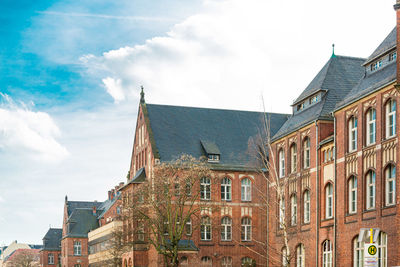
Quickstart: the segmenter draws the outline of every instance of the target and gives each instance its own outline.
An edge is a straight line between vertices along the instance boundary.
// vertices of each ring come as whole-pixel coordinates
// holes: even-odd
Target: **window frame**
[[[369,170],[366,175],[366,210],[374,210],[376,207],[376,174],[373,170]]]
[[[385,135],[386,139],[388,139],[394,137],[396,134],[396,117],[397,107],[397,103],[395,99],[390,99],[386,102],[385,107],[385,114],[386,112],[385,121]],[[392,124],[389,123],[392,121]]]
[[[296,248],[296,267],[305,267],[305,251],[304,244],[300,243]]]
[[[374,108],[369,108],[366,114],[366,144],[367,146],[372,145],[374,145],[376,142],[376,109]]]
[[[241,220],[241,241],[243,241],[248,242],[252,240],[252,221],[250,217],[243,217]]]
[[[50,265],[54,265],[55,263],[55,258],[53,253],[49,253],[48,256],[48,264]]]
[[[74,246],[73,244],[74,252],[74,256],[81,256],[82,254],[82,248],[81,241],[74,241]]]
[[[200,199],[203,200],[211,200],[211,179],[208,177],[202,177],[200,181]]]
[[[246,177],[241,180],[241,201],[251,201],[252,199],[252,182],[250,178]]]
[[[279,178],[281,178],[285,177],[285,153],[283,148],[281,148],[278,153],[279,161],[278,166],[279,164],[279,169],[278,167],[279,173]]]
[[[324,241],[322,245],[322,266],[325,267],[332,267],[333,262],[332,249],[332,244],[330,240],[328,239]]]
[[[333,185],[332,183],[328,183],[325,188],[325,217],[326,219],[330,219],[333,218]]]
[[[200,240],[203,241],[211,241],[212,239],[212,222],[210,217],[209,216],[205,216],[201,218],[200,235]]]
[[[291,225],[293,226],[297,225],[297,197],[294,193],[290,198],[291,206]]]
[[[306,223],[310,223],[311,210],[310,204],[311,206],[310,197],[310,191],[311,190],[307,189],[303,192],[303,203],[304,207],[303,214],[303,221],[306,225]]]
[[[229,178],[228,177],[224,177],[221,181],[221,200],[224,201],[231,201],[232,199],[232,180]]]
[[[357,207],[358,191],[357,193],[358,188],[358,184],[357,177],[353,175],[348,179],[348,212],[349,214],[353,214],[357,213]]]
[[[286,213],[285,206],[285,199],[283,196],[282,199],[279,200],[278,207],[279,224],[279,228],[282,230],[285,222],[285,211]]]
[[[309,169],[310,167],[310,156],[311,151],[310,146],[311,148],[311,142],[309,137],[308,136],[303,139],[303,169]]]
[[[294,142],[290,147],[290,151],[291,167],[291,173],[293,173],[297,172],[297,146]]]
[[[224,216],[221,220],[221,241],[232,241],[232,219],[228,216]]]
[[[396,168],[394,164],[388,164],[384,171],[385,175],[385,206],[390,206],[395,205],[396,201]],[[390,185],[391,183],[392,185],[392,191],[389,191]]]
[[[348,143],[349,141],[348,150],[349,152],[353,152],[357,150],[357,146],[358,146],[357,142],[358,126],[358,121],[357,117],[353,116],[349,119],[348,124]]]

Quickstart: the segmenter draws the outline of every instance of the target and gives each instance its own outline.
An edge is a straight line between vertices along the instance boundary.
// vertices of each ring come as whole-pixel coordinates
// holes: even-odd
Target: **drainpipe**
[[[336,267],[337,259],[336,254],[337,256],[337,247],[336,242],[337,238],[336,234],[337,222],[337,166],[336,168],[337,164],[336,158],[337,160],[336,137],[336,117],[335,117],[333,112],[332,111],[332,115],[334,119],[334,230],[334,266]]]
[[[269,267],[269,204],[267,204],[266,207],[266,215],[267,213],[266,219],[267,217],[266,226],[267,233],[266,240],[266,252],[267,250],[266,257],[266,267]],[[266,198],[268,202],[269,196],[269,183],[267,179],[266,188],[267,186],[266,191],[267,196]],[[268,174],[269,175],[270,175],[269,171]]]
[[[316,201],[316,208],[317,206],[316,213],[316,259],[315,257],[316,262],[315,266],[318,266],[319,252],[319,214],[320,210],[319,193],[319,169],[318,152],[319,146],[318,127],[317,120],[315,120],[316,148],[315,150],[316,154]]]

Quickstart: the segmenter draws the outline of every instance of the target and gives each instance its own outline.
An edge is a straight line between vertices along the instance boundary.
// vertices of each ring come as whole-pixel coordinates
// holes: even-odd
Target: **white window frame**
[[[385,172],[385,176],[386,180],[385,185],[386,183],[385,190],[385,202],[386,206],[394,205],[395,204],[396,194],[396,167],[391,164],[386,167]]]
[[[232,183],[230,178],[226,177],[224,177],[221,182],[221,200],[227,201],[231,201],[231,183]]]
[[[325,240],[322,246],[323,260],[323,267],[332,267],[332,245],[330,240]]]
[[[201,193],[200,196],[201,200],[211,200],[211,179],[207,177],[203,177],[202,179],[201,177],[200,188]]]
[[[357,117],[355,117],[353,116],[349,121],[348,126],[349,124],[349,152],[352,152],[357,150],[357,130],[358,122]]]
[[[357,212],[357,179],[355,176],[351,176],[348,182],[348,208],[349,214],[353,214]]]
[[[289,261],[287,255],[287,250],[285,246],[282,250],[282,266],[286,267],[287,265],[288,267]]]
[[[232,220],[230,217],[226,216],[221,219],[221,241],[231,241],[232,239]]]
[[[333,216],[333,185],[330,183],[329,182],[325,189],[325,208],[326,206],[325,213],[325,218],[328,219],[332,218]]]
[[[293,173],[297,172],[297,148],[296,144],[292,144],[290,148],[291,156],[291,173]]]
[[[74,241],[74,256],[81,256],[82,253],[81,248],[82,248],[81,246],[81,242],[79,241]]]
[[[308,137],[306,137],[303,142],[303,168],[306,169],[310,168],[310,138]]]
[[[201,259],[201,266],[204,267],[212,267],[212,261],[211,257],[207,256],[203,256]]]
[[[384,232],[380,232],[378,238],[377,242],[378,250],[378,266],[383,267],[387,267],[387,234]],[[353,240],[353,267],[358,267],[363,266],[364,260],[364,248],[365,244],[362,240],[362,242],[358,242],[358,236],[356,236]]]
[[[305,251],[304,246],[303,244],[299,244],[296,249],[296,267],[305,267]]]
[[[255,263],[253,259],[249,257],[243,257],[241,260],[241,266],[243,266],[248,267],[246,266],[251,266],[255,265]]]
[[[211,218],[207,216],[201,218],[201,225],[200,229],[201,239],[203,241],[208,241],[212,240],[212,227]]]
[[[310,192],[307,188],[307,190],[305,190],[303,194],[304,210],[304,220],[303,218],[304,223],[309,223],[310,221]]]
[[[221,266],[224,267],[232,267],[233,265],[232,266],[233,262],[232,257],[228,256],[224,256],[221,261]]]
[[[371,170],[371,171],[368,172],[366,178],[366,210],[375,209],[376,203],[376,176],[375,172]]]
[[[251,226],[252,221],[251,218],[247,217],[245,217],[241,219],[241,240],[244,241],[251,241],[252,237],[252,224]]]
[[[53,264],[51,265],[55,264],[54,261],[55,260],[54,255],[53,253],[49,253],[48,256],[48,264]]]
[[[359,267],[363,266],[364,262],[364,242],[359,242],[358,240],[358,236],[356,236],[353,240],[353,267]]]
[[[291,225],[296,225],[297,223],[297,197],[296,195],[292,195],[291,198]]]
[[[243,178],[241,181],[241,200],[244,201],[251,201],[252,182],[250,178]]]
[[[192,234],[192,221],[190,217],[186,222],[185,231],[185,233],[187,236],[191,236]]]
[[[366,143],[367,145],[371,145],[376,143],[376,111],[374,108],[370,108],[367,113],[367,130]]]
[[[387,101],[386,106],[386,138],[390,138],[395,136],[396,134],[396,101],[392,99],[391,99]]]
[[[279,177],[282,178],[285,176],[285,154],[283,149],[282,148],[279,152]]]

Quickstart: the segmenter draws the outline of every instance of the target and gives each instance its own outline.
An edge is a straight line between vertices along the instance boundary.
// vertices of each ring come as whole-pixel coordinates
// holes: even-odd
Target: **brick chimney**
[[[96,216],[96,210],[97,212],[96,207],[97,206],[93,206],[92,211],[93,211],[93,215]]]
[[[397,67],[396,76],[397,81],[395,86],[398,91],[400,91],[400,0],[396,0],[396,5],[395,3],[394,8],[396,12],[396,29],[397,35],[396,39],[397,47],[397,52],[396,63]]]
[[[112,196],[111,195],[112,192],[110,191],[108,191],[108,200],[111,200]]]

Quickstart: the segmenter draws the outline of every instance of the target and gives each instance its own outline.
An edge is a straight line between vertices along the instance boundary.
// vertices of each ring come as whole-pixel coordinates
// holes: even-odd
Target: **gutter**
[[[334,117],[334,155],[333,153],[334,159],[334,230],[334,263],[334,267],[336,267],[337,263],[337,237],[337,160],[336,137],[336,117]],[[334,115],[333,113],[332,111],[332,115]]]
[[[316,156],[316,170],[317,168],[316,175],[316,199],[317,197],[316,206],[317,204],[316,214],[316,256],[315,260],[316,262],[315,266],[318,266],[319,252],[319,214],[320,210],[319,195],[319,164],[318,157],[319,144],[318,137],[318,124],[316,119],[314,122],[315,123],[316,131],[316,150],[315,148]]]

